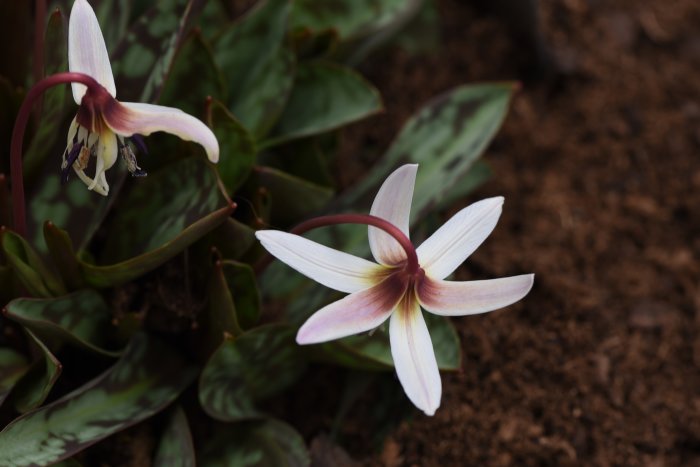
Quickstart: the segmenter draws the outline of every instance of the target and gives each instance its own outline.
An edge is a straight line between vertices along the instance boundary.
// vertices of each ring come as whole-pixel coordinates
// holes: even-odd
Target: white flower
[[[135,176],[146,175],[138,166],[133,150],[126,138],[132,137],[137,148],[144,147],[139,137],[158,131],[164,131],[178,136],[184,140],[197,142],[203,146],[211,162],[217,162],[219,155],[218,143],[212,131],[202,122],[178,109],[150,104],[121,102],[116,100],[116,90],[106,46],[95,13],[86,0],[76,0],[71,11],[68,37],[69,71],[85,73],[94,79],[105,88],[96,92],[82,84],[72,83],[73,98],[80,107],[69,129],[66,149],[63,155],[62,176],[66,181],[71,166],[88,188],[106,196],[109,189],[104,172],[112,167],[120,153],[125,160],[129,171]],[[84,173],[92,156],[96,159],[95,177],[91,178]]]
[[[529,274],[497,279],[462,282],[444,280],[486,239],[497,223],[503,203],[503,197],[495,197],[475,203],[461,210],[416,249],[419,267],[414,274],[407,269],[407,253],[392,236],[374,227],[369,227],[369,238],[372,254],[379,264],[332,249],[299,236],[279,231],[257,231],[257,237],[270,253],[301,273],[326,286],[350,295],[319,310],[304,323],[297,335],[298,344],[320,343],[371,330],[390,318],[389,330],[392,356],[399,379],[409,399],[428,415],[433,415],[441,402],[441,381],[431,339],[420,308],[441,316],[458,316],[489,312],[514,303],[526,295],[532,287],[535,275]],[[370,214],[387,220],[408,235],[409,218],[417,165],[404,165],[389,176],[380,189],[374,201]]]

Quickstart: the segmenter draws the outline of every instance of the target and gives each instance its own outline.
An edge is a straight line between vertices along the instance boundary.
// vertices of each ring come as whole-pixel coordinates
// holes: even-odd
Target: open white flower
[[[461,210],[416,249],[418,267],[410,267],[406,249],[394,238],[380,229],[369,227],[369,238],[372,254],[379,264],[335,250],[299,236],[279,231],[257,231],[256,236],[270,253],[301,273],[326,286],[350,295],[319,310],[304,323],[297,335],[298,344],[320,343],[371,330],[390,318],[389,330],[392,355],[399,379],[409,399],[428,415],[433,415],[441,402],[441,380],[430,336],[420,309],[445,316],[458,316],[489,312],[514,303],[526,295],[532,287],[535,275],[529,274],[497,279],[462,282],[444,281],[488,236],[500,217],[503,197],[495,197],[475,203]],[[389,176],[380,189],[374,201],[370,214],[387,220],[408,236],[409,218],[417,165],[404,165]]]
[[[212,131],[202,122],[178,109],[150,104],[121,102],[116,100],[116,88],[106,47],[95,13],[86,0],[76,0],[71,11],[68,36],[69,68],[71,72],[80,72],[90,76],[103,86],[104,90],[94,91],[82,84],[72,83],[73,98],[80,107],[69,129],[66,149],[63,154],[62,177],[66,181],[71,166],[88,188],[106,196],[109,188],[104,172],[112,167],[120,153],[125,160],[129,171],[135,176],[146,175],[138,166],[132,147],[126,139],[130,137],[137,148],[144,150],[140,137],[158,131],[162,131],[176,135],[184,140],[197,142],[203,146],[211,162],[217,162],[219,155],[218,143]],[[96,158],[96,166],[94,179],[84,173],[92,156]]]

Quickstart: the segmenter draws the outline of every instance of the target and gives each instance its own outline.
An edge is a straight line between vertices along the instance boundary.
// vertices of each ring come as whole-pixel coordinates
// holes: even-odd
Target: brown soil
[[[535,271],[535,288],[521,303],[490,314],[454,320],[463,342],[464,371],[443,375],[444,397],[435,417],[417,415],[394,430],[377,452],[372,450],[366,417],[372,406],[351,415],[342,430],[351,456],[373,465],[700,465],[700,146],[700,4],[695,0],[656,1],[552,0],[541,2],[544,34],[563,73],[527,84],[516,98],[503,129],[485,155],[496,175],[464,203],[495,195],[505,195],[504,214],[494,233],[463,267],[463,277],[486,278]],[[356,157],[368,144],[383,148],[421,101],[461,83],[520,77],[517,65],[522,54],[498,20],[477,15],[469,4],[447,0],[440,2],[445,46],[429,57],[414,57],[395,49],[371,61],[365,70],[384,95],[387,113],[344,132],[343,176],[348,184],[367,162]],[[379,402],[370,395],[365,403]]]

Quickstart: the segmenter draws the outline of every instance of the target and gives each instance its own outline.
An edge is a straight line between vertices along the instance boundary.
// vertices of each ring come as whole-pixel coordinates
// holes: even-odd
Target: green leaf
[[[257,190],[264,189],[270,200],[270,212],[271,222],[275,225],[286,225],[297,222],[302,218],[321,209],[332,198],[333,192],[330,188],[320,186],[276,169],[268,167],[256,166],[249,180],[249,184],[255,186]]]
[[[412,223],[417,222],[429,211],[444,200],[458,184],[463,183],[468,171],[490,143],[504,120],[515,85],[511,83],[497,83],[461,86],[432,100],[407,122],[387,152],[363,181],[342,195],[332,208],[336,210],[343,210],[359,204],[369,206],[372,199],[387,176],[402,164],[411,163],[421,164],[417,176],[412,205]]]
[[[59,228],[49,221],[44,224],[44,238],[54,265],[69,290],[76,290],[85,286],[79,261],[76,256],[72,241],[66,231]]]
[[[42,404],[50,392],[62,371],[61,363],[57,359],[41,340],[30,331],[25,330],[34,346],[37,347],[42,357],[31,365],[31,367],[17,383],[15,391],[14,404],[16,410],[22,413],[27,412],[37,407]]]
[[[232,296],[235,307],[237,319],[242,328],[246,329],[250,328],[256,324],[260,316],[260,298],[253,269],[247,264],[229,260],[225,260],[221,262],[223,269],[223,275],[225,279]]]
[[[88,284],[98,287],[106,287],[125,283],[161,265],[221,223],[229,216],[233,209],[229,201],[221,191],[219,181],[212,164],[198,157],[191,157],[176,162],[138,182],[124,199],[119,200],[123,203],[116,211],[105,246],[107,254],[105,261],[114,263],[104,266],[81,263]]]
[[[56,152],[51,158],[52,151],[56,151],[57,143],[65,145],[65,139],[61,134],[64,129],[62,125],[64,116],[68,110],[68,86],[54,86],[46,91],[42,96],[39,117],[34,135],[24,155],[23,161],[24,165],[23,169],[25,176],[35,173],[48,160],[53,161],[52,165],[57,169],[60,164],[60,152]],[[44,66],[43,77],[67,70],[67,32],[64,27],[65,19],[60,11],[57,9],[50,15],[45,35]],[[77,110],[76,106],[71,109]]]
[[[229,467],[276,466],[299,467],[309,466],[311,461],[303,439],[292,427],[280,421],[272,419],[267,419],[238,423],[217,429],[217,434],[206,447],[200,467]]]
[[[158,2],[139,18],[112,55],[112,67],[121,99],[127,101],[152,102],[156,101],[166,78],[171,68],[176,52],[194,21],[204,6],[205,0],[163,0]]]
[[[0,465],[19,467],[26,466],[45,466],[67,458],[102,439],[152,416],[171,403],[187,386],[195,376],[196,370],[179,355],[177,351],[152,337],[139,333],[132,341],[122,358],[115,365],[100,376],[51,404],[18,418],[0,432]]]
[[[220,101],[213,101],[208,111],[208,124],[212,128],[219,143],[221,156],[217,168],[220,176],[229,194],[233,194],[247,178],[254,165],[257,151],[252,137],[248,132],[225,107]]]
[[[422,2],[418,0],[340,0],[320,3],[314,0],[295,0],[292,15],[292,29],[308,28],[315,31],[330,29],[336,30],[341,39],[345,41],[368,35],[387,28],[415,10]]]
[[[26,373],[29,368],[28,361],[23,355],[11,348],[2,347],[0,350],[0,407],[18,380]]]
[[[37,299],[21,298],[11,301],[6,307],[7,317],[21,324],[34,333],[46,343],[50,343],[54,341],[67,342],[98,354],[109,356],[118,356],[119,352],[109,343],[109,337],[113,332],[110,322],[111,314],[101,295],[89,288],[66,296],[50,299]]]
[[[120,40],[124,37],[128,28],[131,9],[132,0],[101,0],[93,6],[106,44],[110,50],[115,49]],[[52,43],[47,41],[47,45]]]
[[[208,306],[207,313],[200,320],[200,326],[204,335],[206,340],[206,344],[202,345],[208,351],[212,350],[220,345],[227,335],[232,336],[236,336],[241,335],[242,331],[238,322],[235,306],[229,287],[223,272],[223,265],[221,261],[216,261],[213,266],[209,280],[207,295],[208,299]]]
[[[333,361],[348,367],[371,370],[388,369],[393,369],[393,361],[389,341],[388,330],[381,327],[371,334],[356,335],[336,341],[323,344],[321,348],[321,359]],[[441,370],[455,371],[461,368],[461,355],[459,338],[452,324],[448,319],[427,313],[423,313],[424,317],[428,326],[438,365]]]
[[[195,451],[186,415],[180,406],[176,406],[171,412],[166,428],[160,440],[153,465],[155,467],[195,467]]]
[[[289,95],[293,83],[295,60],[294,56],[283,43],[285,35],[290,7],[290,0],[269,0],[261,3],[240,21],[231,25],[215,43],[215,58],[227,79],[231,109],[244,125],[250,129],[254,135],[261,137],[269,130],[279,116]]]
[[[21,282],[26,287],[30,294],[41,297],[50,297],[65,294],[65,288],[59,277],[50,270],[39,256],[24,238],[15,233],[4,228],[0,228],[0,241],[2,249],[8,262]]]
[[[294,382],[304,369],[304,363],[294,339],[294,332],[291,328],[281,325],[266,325],[244,333],[237,339],[227,338],[212,356],[202,372],[199,383],[199,399],[202,406],[209,415],[219,420],[231,422],[244,419],[257,418],[262,416],[255,407],[254,402],[278,393]]]
[[[286,106],[275,127],[269,140],[265,141],[262,146],[276,145],[286,141],[329,131],[379,112],[383,109],[379,92],[359,74],[350,69],[334,63],[319,60],[299,65],[293,89]]]
[[[222,253],[224,258],[233,259],[239,259],[248,252],[257,241],[255,237],[255,230],[248,226],[232,218],[228,218],[212,232],[211,237],[212,244]]]
[[[204,114],[206,98],[210,96],[221,99],[225,98],[223,79],[214,61],[211,50],[199,32],[193,32],[186,38],[174,57],[170,71],[165,80],[159,100],[162,105],[174,106],[188,113],[196,116]]]

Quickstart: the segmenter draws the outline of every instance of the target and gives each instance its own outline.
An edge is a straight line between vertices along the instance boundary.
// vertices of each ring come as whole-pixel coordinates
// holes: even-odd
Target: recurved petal
[[[409,292],[390,318],[390,341],[392,355],[397,374],[405,392],[414,405],[423,411],[427,415],[432,416],[440,405],[441,393],[441,380],[429,332],[423,317],[418,303],[413,294]]]
[[[417,248],[419,262],[428,275],[436,279],[443,279],[453,272],[467,257],[477,249],[493,230],[500,216],[504,197],[494,197],[477,202],[461,210],[450,219]]]
[[[417,295],[420,303],[426,310],[435,314],[446,316],[459,316],[489,312],[509,305],[521,299],[531,290],[534,280],[534,274],[526,274],[517,276],[487,280],[461,282],[437,280],[432,279],[427,276],[416,288]]]
[[[376,285],[381,278],[384,267],[361,258],[330,248],[297,235],[275,230],[262,230],[256,232],[256,237],[271,254],[294,269],[312,279],[330,288],[347,293],[353,293]]]
[[[146,136],[154,132],[163,131],[177,136],[186,141],[193,141],[204,147],[210,162],[218,162],[219,156],[219,144],[213,132],[200,120],[178,109],[170,107],[141,103],[116,102],[109,108],[103,110],[103,117],[107,124],[114,132],[127,137],[137,134]]]
[[[417,168],[418,164],[407,164],[394,171],[384,182],[378,192],[371,207],[370,214],[385,219],[400,229],[408,236],[409,232],[409,220]],[[406,255],[404,250],[395,239],[380,229],[369,226],[368,230],[370,247],[374,257],[379,263],[387,265],[395,265],[406,259]]]
[[[353,293],[340,300],[330,304],[318,311],[308,319],[298,331],[297,340],[298,344],[311,344],[325,342],[371,330],[382,324],[389,316],[406,291],[407,285],[396,276],[390,276],[380,283],[370,288]]]
[[[102,33],[94,11],[86,0],[75,0],[70,16],[68,38],[68,59],[70,71],[84,73],[94,78],[114,97],[116,96],[116,89],[108,54]],[[73,83],[72,88],[74,99],[77,104],[81,103],[82,98],[86,91],[86,87],[81,84]]]

